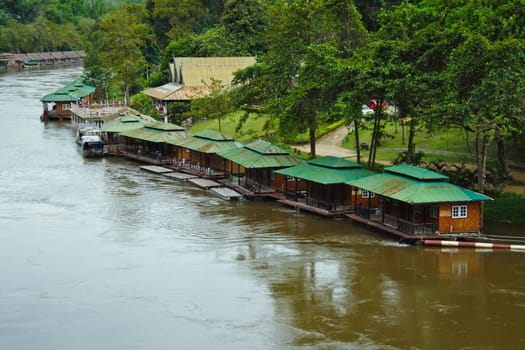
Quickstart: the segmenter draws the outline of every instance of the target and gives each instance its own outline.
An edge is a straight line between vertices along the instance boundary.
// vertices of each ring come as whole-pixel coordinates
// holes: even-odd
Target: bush
[[[493,201],[485,202],[484,209],[484,214],[485,220],[495,222],[510,222],[514,224],[523,225],[525,224],[525,216],[522,214],[525,213],[525,197],[514,193],[504,192]]]
[[[317,139],[337,129],[345,124],[346,119],[342,119],[327,125],[320,126],[316,132],[316,139]],[[302,144],[309,143],[309,130],[303,133],[296,136],[292,139],[286,140],[286,143],[295,144]]]

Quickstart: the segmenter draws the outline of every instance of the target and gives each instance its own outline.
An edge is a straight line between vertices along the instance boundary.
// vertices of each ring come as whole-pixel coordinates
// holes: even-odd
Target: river
[[[136,163],[119,158],[85,159],[78,152],[70,122],[40,122],[41,97],[79,76],[80,67],[51,70],[33,70],[0,75],[0,243],[0,350],[143,349],[475,349],[525,349],[525,253],[428,248],[399,245],[393,239],[341,220],[327,219],[291,210],[272,202],[246,201],[227,202],[188,184],[141,171]]]

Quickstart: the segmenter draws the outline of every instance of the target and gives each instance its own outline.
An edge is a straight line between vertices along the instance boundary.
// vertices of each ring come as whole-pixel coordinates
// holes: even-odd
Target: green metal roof
[[[183,131],[187,130],[183,127],[175,124],[162,122],[161,121],[157,121],[155,122],[146,124],[145,126],[150,129],[153,129],[161,131]]]
[[[278,168],[289,167],[301,164],[303,160],[290,154],[286,151],[266,141],[259,140],[246,145],[241,148],[233,149],[217,153],[222,157],[238,164],[246,168]]]
[[[176,140],[182,138],[188,137],[190,135],[184,128],[174,124],[159,122],[145,124],[143,128],[134,129],[121,133],[121,135],[126,137],[138,139],[151,142],[160,143],[162,142],[167,143],[172,143]]]
[[[234,141],[234,139],[230,136],[221,133],[213,130],[203,130],[198,132],[193,135],[195,137],[217,141]]]
[[[438,173],[429,169],[422,168],[407,164],[402,164],[386,168],[385,167],[385,172],[393,173],[410,177],[416,179],[425,181],[428,180],[449,180],[448,176]]]
[[[117,118],[110,121],[104,122],[101,128],[102,131],[105,132],[122,133],[131,130],[141,128],[147,123],[151,123],[155,121],[155,119],[149,116],[143,115],[122,114],[118,114]]]
[[[257,140],[255,141],[250,143],[244,146],[245,148],[258,153],[260,154],[264,154],[268,155],[272,154],[277,155],[277,154],[284,155],[289,155],[289,152],[277,146],[276,146],[269,142],[264,140]]]
[[[373,172],[362,168],[360,164],[337,157],[328,156],[309,161],[306,163],[292,167],[275,171],[275,173],[291,176],[305,180],[325,185],[328,184],[333,184],[346,183],[349,181],[374,174]]]
[[[96,88],[83,83],[81,78],[77,78],[56,91],[41,98],[41,102],[65,102],[74,101],[78,98],[82,98],[87,96],[94,92],[95,92]]]
[[[457,186],[439,178],[435,180],[421,180],[390,172],[373,175],[355,180],[350,180],[347,184],[385,196],[394,199],[411,204],[426,203],[453,202],[459,202],[482,201],[491,200],[491,198],[482,194]]]
[[[211,154],[218,153],[242,147],[242,145],[228,136],[214,131],[206,130],[197,133],[190,137],[179,139],[169,143],[195,151]]]
[[[311,164],[323,167],[332,168],[344,169],[353,168],[362,168],[362,165],[356,162],[339,157],[331,156],[327,156],[319,158],[307,161]]]

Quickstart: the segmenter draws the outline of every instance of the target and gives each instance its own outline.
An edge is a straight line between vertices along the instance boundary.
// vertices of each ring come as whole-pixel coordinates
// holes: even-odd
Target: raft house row
[[[224,199],[233,199],[241,196],[248,199],[271,199],[290,207],[328,217],[343,217],[393,235],[410,243],[431,239],[466,239],[481,235],[482,219],[482,201],[492,200],[486,196],[450,183],[448,177],[433,171],[406,164],[388,167],[380,174],[364,169],[362,165],[350,160],[329,156],[306,161],[265,140],[259,140],[243,145],[227,135],[214,131],[206,130],[191,134],[184,128],[174,124],[158,121],[128,109],[122,109],[120,113],[104,116],[101,128],[105,144],[105,155],[121,156],[147,164],[141,168],[180,180],[189,180],[202,187],[211,189]],[[219,188],[230,189],[229,193],[221,192]]]
[[[49,52],[27,53],[8,53],[0,54],[0,70],[49,67],[67,64],[77,64],[82,63],[85,53],[81,49],[80,51],[69,51]]]
[[[384,172],[380,174],[364,169],[362,165],[350,160],[329,156],[306,161],[265,140],[259,140],[243,145],[227,135],[214,131],[206,130],[191,134],[182,126],[156,120],[127,107],[96,104],[92,100],[95,88],[85,85],[79,78],[53,93],[42,97],[43,109],[42,119],[70,118],[74,125],[95,124],[101,128],[105,144],[104,153],[111,156],[122,156],[145,164],[141,168],[176,179],[191,181],[197,185],[211,190],[224,199],[232,199],[242,197],[249,199],[270,199],[287,206],[327,217],[341,217],[396,236],[406,242],[415,243],[426,240],[468,240],[480,236],[483,221],[481,203],[492,198],[450,183],[448,177],[433,171],[405,164],[385,168]],[[189,100],[194,92],[190,87],[178,88],[177,99]]]

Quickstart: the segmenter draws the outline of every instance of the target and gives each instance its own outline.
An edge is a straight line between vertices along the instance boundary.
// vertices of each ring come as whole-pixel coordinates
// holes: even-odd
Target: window
[[[456,206],[452,206],[452,218],[466,218],[467,216],[467,205],[454,205]]]
[[[370,192],[366,190],[362,190],[362,198],[373,198],[375,197],[375,193],[374,192]]]

